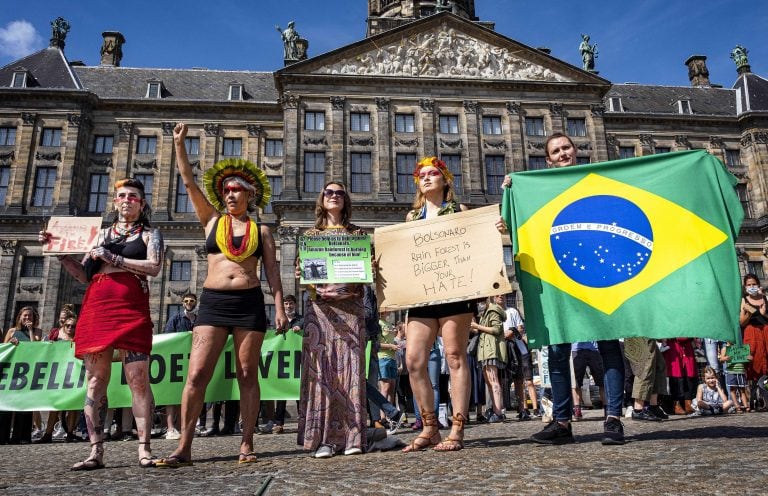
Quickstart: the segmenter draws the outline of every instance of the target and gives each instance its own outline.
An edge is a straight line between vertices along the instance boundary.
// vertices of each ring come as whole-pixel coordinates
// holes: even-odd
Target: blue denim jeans
[[[428,373],[432,386],[434,398],[434,411],[436,414],[439,410],[440,396],[439,388],[440,380],[441,358],[439,348],[435,346],[432,349],[430,353],[428,365]],[[421,417],[418,405],[414,397],[414,411],[417,419],[421,419]]]
[[[398,408],[388,402],[386,398],[381,394],[378,388],[378,384],[380,376],[379,363],[378,358],[376,353],[372,351],[369,366],[369,371],[366,383],[366,393],[368,401],[369,410],[369,414],[372,420],[378,420],[380,415],[379,410],[383,410],[387,418],[393,418],[398,412]]]
[[[573,407],[571,378],[569,360],[571,353],[571,344],[559,344],[557,345],[550,345],[548,358],[550,378],[552,386],[553,416],[558,421],[565,422],[571,419]],[[604,371],[604,386],[607,405],[605,407],[606,415],[618,417],[622,417],[622,412],[624,389],[624,363],[623,354],[618,340],[611,340],[607,341],[598,341],[598,348],[603,361]]]

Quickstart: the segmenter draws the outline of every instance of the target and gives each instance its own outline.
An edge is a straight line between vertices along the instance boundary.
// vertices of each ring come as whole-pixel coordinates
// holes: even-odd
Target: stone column
[[[464,172],[469,170],[469,175],[464,174],[464,177],[468,177],[470,181],[465,181],[465,187],[468,186],[468,191],[465,191],[465,195],[471,203],[486,203],[484,192],[483,169],[482,165],[473,167],[467,167],[471,164],[481,164],[482,158],[482,152],[479,141],[480,131],[478,119],[478,103],[475,101],[465,100],[463,104],[466,126],[463,137],[466,142],[466,152],[462,154],[467,159],[462,161],[462,165]]]
[[[23,112],[21,116],[21,126],[17,127],[18,156],[15,161],[18,166],[17,173],[13,173],[14,168],[11,168],[11,177],[9,182],[10,206],[7,214],[19,214],[28,212],[29,200],[33,185],[34,177],[34,156],[36,145],[39,139],[37,123],[37,114]]]
[[[508,148],[505,159],[507,172],[517,172],[526,170],[524,148],[525,144],[524,133],[524,121],[526,112],[521,106],[519,102],[511,101],[506,103],[507,112],[510,132],[508,138]]]
[[[299,97],[286,91],[282,96],[280,100],[283,110],[284,121],[283,130],[283,146],[284,150],[283,165],[283,188],[281,200],[295,200],[301,197],[299,190],[300,158],[299,156],[300,152],[299,129],[300,124],[299,115]]]
[[[347,179],[346,140],[347,130],[346,128],[345,109],[346,98],[342,96],[330,96],[331,110],[331,129],[330,152],[326,157],[326,171],[330,165],[331,177],[326,174],[326,180],[340,181],[345,184],[349,182]]]
[[[376,98],[375,101],[377,109],[377,129],[375,134],[377,155],[377,172],[378,184],[374,185],[374,190],[378,195],[378,199],[384,201],[394,201],[394,191],[392,177],[392,172],[394,169],[393,158],[391,150],[392,130],[392,125],[390,117],[390,99],[386,98]]]
[[[175,148],[173,140],[173,130],[176,124],[176,122],[161,122],[162,132],[158,145],[159,149],[158,163],[154,171],[145,171],[154,173],[154,178],[152,203],[153,218],[159,221],[166,221],[170,220],[170,213],[172,210],[173,200],[169,203],[169,195],[159,193],[164,192],[172,191],[175,186],[175,178],[177,173],[174,159],[175,155]],[[168,170],[172,179],[168,179],[167,176],[159,173],[164,170]]]
[[[552,134],[557,133],[555,132],[565,133],[565,129],[564,120],[567,116],[567,113],[565,112],[561,103],[550,103],[550,113],[552,124]]]
[[[590,107],[591,118],[587,120],[590,124],[588,136],[593,145],[593,150],[591,154],[591,162],[601,162],[609,160],[608,150],[606,142],[603,138],[605,137],[604,115],[605,107],[603,104],[593,104]]]
[[[645,156],[650,155],[654,153],[655,146],[655,142],[651,134],[640,134],[639,139],[641,146],[641,156]]]
[[[277,228],[277,238],[280,248],[280,273],[284,295],[293,294],[299,299],[300,288],[298,281],[295,277],[295,260],[298,255],[297,246],[297,240],[300,229],[296,226],[290,226],[282,225]]]
[[[435,156],[437,151],[437,134],[435,130],[435,103],[433,99],[423,98],[419,102],[421,111],[422,131],[421,141],[423,144],[423,151],[422,156]],[[417,154],[417,160],[420,158]]]

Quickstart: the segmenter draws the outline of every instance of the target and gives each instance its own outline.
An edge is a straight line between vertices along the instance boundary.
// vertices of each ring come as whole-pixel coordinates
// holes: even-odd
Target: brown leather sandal
[[[415,438],[411,441],[410,445],[402,450],[405,453],[417,451],[424,451],[431,447],[439,445],[441,441],[441,437],[439,431],[439,425],[435,412],[428,412],[422,411],[421,415],[423,426],[422,432]],[[433,434],[426,434],[428,430]]]
[[[461,413],[457,413],[452,418],[452,425],[453,429],[446,439],[434,446],[433,450],[443,452],[454,451],[458,451],[464,448],[463,437],[464,426],[468,419]],[[459,437],[453,437],[455,436],[461,436]]]

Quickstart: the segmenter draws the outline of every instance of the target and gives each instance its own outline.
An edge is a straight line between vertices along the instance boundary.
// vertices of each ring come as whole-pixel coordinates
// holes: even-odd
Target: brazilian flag
[[[719,160],[702,150],[698,150],[514,174],[512,186],[504,191],[502,215],[510,229],[515,257],[516,272],[524,300],[527,332],[531,346],[641,336],[653,338],[686,337],[707,337],[733,341],[737,337],[741,284],[734,242],[745,214],[734,188],[736,180]]]

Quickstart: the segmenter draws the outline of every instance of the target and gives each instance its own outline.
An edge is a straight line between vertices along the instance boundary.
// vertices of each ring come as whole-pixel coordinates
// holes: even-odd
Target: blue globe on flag
[[[653,231],[647,216],[637,205],[624,198],[608,195],[597,195],[580,199],[568,205],[557,215],[550,231],[550,246],[559,266],[568,277],[582,285],[595,288],[606,288],[628,281],[639,274],[647,265],[653,250]]]

